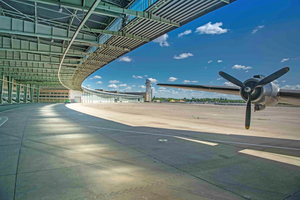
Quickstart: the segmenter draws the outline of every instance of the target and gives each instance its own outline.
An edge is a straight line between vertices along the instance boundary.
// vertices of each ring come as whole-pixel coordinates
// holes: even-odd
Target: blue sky
[[[237,96],[225,95],[212,93],[157,87],[155,83],[193,84],[208,85],[227,85],[227,81],[218,75],[218,71],[224,71],[243,81],[257,74],[268,75],[288,65],[292,70],[282,77],[276,82],[281,88],[300,89],[300,0],[238,0],[233,3],[197,19],[129,53],[100,69],[84,81],[83,85],[95,89],[102,88],[106,90],[131,91],[145,91],[144,87],[146,78],[153,78],[154,96],[161,97],[185,98],[198,97],[226,97],[232,99],[241,99]]]

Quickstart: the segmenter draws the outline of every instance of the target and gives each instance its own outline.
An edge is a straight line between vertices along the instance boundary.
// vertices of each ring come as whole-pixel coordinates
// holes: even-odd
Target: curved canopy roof
[[[0,0],[0,74],[14,78],[17,82],[58,88],[65,87],[75,90],[81,90],[81,84],[91,74],[119,57],[140,46],[203,15],[215,10],[236,0]],[[70,40],[74,35],[74,41]]]

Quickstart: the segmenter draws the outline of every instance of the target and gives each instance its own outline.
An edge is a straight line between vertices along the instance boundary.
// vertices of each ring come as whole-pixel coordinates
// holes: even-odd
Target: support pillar
[[[24,84],[23,86],[24,90],[23,103],[27,103],[27,84]]]
[[[39,103],[39,99],[40,91],[39,86],[36,86],[36,93],[37,103]]]
[[[4,81],[4,76],[2,73],[0,76],[1,81],[0,79],[0,105],[4,104],[3,103],[3,95]]]
[[[33,96],[34,90],[32,83],[30,86],[30,102],[33,103],[34,102],[33,98],[34,94]]]
[[[17,94],[16,101],[18,103],[20,103],[20,86],[18,83],[16,86],[16,90]]]
[[[8,103],[11,104],[12,104],[12,89],[13,83],[12,82],[12,78],[13,77],[9,76],[7,77],[8,81],[7,84],[8,82],[7,86],[8,84]]]

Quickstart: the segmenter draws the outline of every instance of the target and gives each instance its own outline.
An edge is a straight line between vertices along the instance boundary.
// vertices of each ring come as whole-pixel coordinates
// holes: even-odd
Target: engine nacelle
[[[253,90],[251,94],[251,101],[254,105],[255,103],[255,110],[261,110],[265,109],[266,106],[271,106],[275,105],[279,103],[278,97],[277,95],[279,91],[280,90],[278,86],[271,82],[271,83],[268,84],[262,87],[258,87]],[[251,87],[255,85],[260,80],[253,78],[246,80],[244,83],[245,86],[247,86]],[[247,91],[246,93],[243,88],[241,88],[240,93],[241,97],[246,101],[247,101],[248,97]]]

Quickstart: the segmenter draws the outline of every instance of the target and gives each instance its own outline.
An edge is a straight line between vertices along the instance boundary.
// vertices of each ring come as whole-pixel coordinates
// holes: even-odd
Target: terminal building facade
[[[69,100],[72,103],[90,103],[119,102],[140,102],[138,103],[146,102],[150,102],[152,99],[152,95],[151,82],[148,78],[146,81],[146,92],[126,92],[110,91],[106,91],[102,89],[93,89],[86,87],[82,86],[82,91],[78,91],[70,90],[63,88],[56,88],[42,87],[40,88],[34,85],[24,84],[19,84],[14,81],[9,81],[9,78],[4,77],[1,81],[1,99],[0,104],[25,103],[32,103],[36,102],[41,103],[63,103]]]

